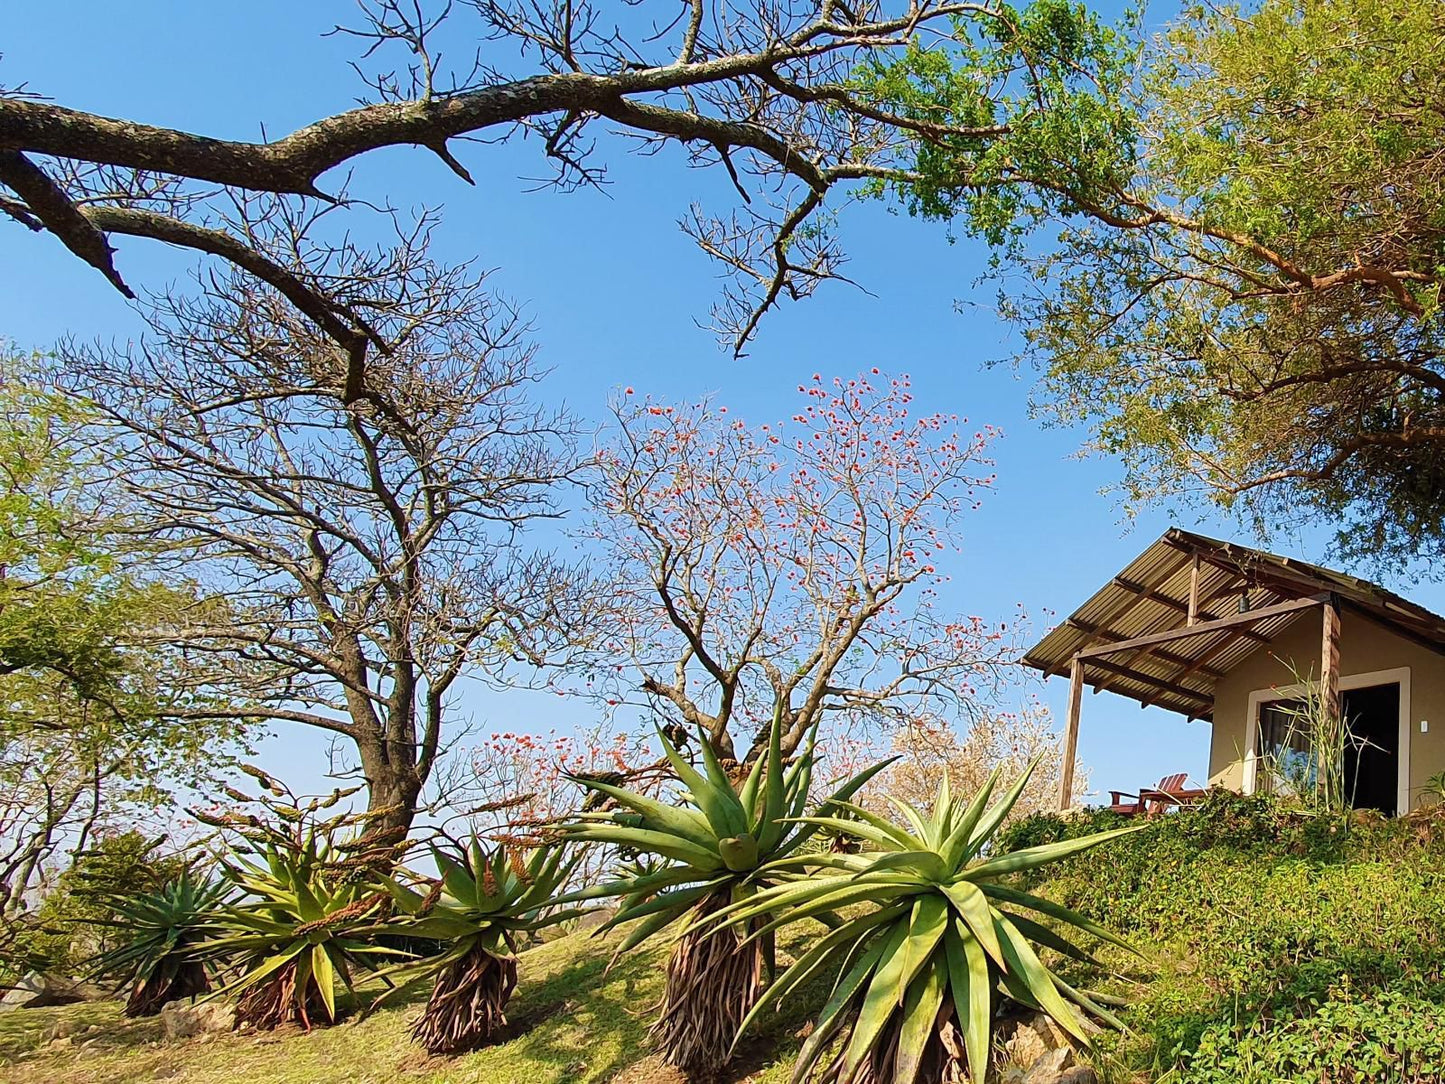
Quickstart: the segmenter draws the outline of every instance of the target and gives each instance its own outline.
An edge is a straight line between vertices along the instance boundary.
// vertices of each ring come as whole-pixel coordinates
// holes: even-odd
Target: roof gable
[[[1067,673],[1076,653],[1186,626],[1192,596],[1197,599],[1196,622],[1202,625],[1239,614],[1242,607],[1260,614],[1259,621],[1210,630],[1162,644],[1144,645],[1088,660],[1086,683],[1196,718],[1212,718],[1214,682],[1310,611],[1280,605],[1327,594],[1340,604],[1438,652],[1445,653],[1445,619],[1377,585],[1337,571],[1175,528],[1166,532],[1029,651],[1022,661],[1048,675]]]

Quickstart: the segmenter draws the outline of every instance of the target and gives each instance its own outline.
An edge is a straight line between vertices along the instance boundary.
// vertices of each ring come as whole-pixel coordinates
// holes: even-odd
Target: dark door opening
[[[1389,817],[1398,813],[1399,732],[1400,688],[1398,682],[1382,685],[1344,690],[1341,695],[1343,713],[1352,737],[1346,744],[1344,772],[1346,794],[1352,794],[1351,804],[1355,809],[1377,809]]]

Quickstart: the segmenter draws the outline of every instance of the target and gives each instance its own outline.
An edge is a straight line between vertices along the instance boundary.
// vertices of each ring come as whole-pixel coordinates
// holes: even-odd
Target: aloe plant
[[[354,993],[354,970],[377,970],[385,956],[405,955],[375,943],[377,923],[389,895],[375,883],[372,873],[345,858],[347,844],[335,844],[327,828],[310,827],[291,840],[275,832],[268,842],[253,847],[254,862],[238,854],[223,862],[228,881],[246,895],[217,913],[215,923],[220,933],[204,946],[208,952],[236,962],[240,973],[223,990],[238,995],[237,1020],[268,1030],[291,1020],[308,1029],[316,1022],[336,1022],[338,989]]]
[[[955,801],[945,778],[930,813],[891,798],[906,827],[846,801],[833,800],[833,815],[803,818],[807,824],[855,837],[868,849],[860,853],[789,856],[771,862],[760,874],[784,880],[715,914],[712,924],[747,930],[750,941],[811,917],[844,915],[779,977],[742,1023],[740,1035],[768,1004],[782,1001],[810,976],[832,972],[838,979],[795,1063],[793,1084],[812,1078],[827,1051],[836,1050],[817,1078],[827,1084],[895,1084],[958,1079],[965,1067],[971,1082],[986,1080],[996,997],[1003,996],[1047,1014],[1082,1045],[1090,1043],[1089,1019],[1118,1024],[1092,996],[1069,985],[1041,960],[1036,945],[1096,964],[1090,955],[1044,919],[1127,948],[1125,941],[1082,915],[1009,884],[1008,876],[1078,853],[1139,828],[1131,827],[1008,853],[993,853],[988,847],[1032,775],[1033,764],[992,807],[998,771],[970,802]]]
[[[786,766],[781,751],[781,722],[775,715],[767,750],[735,784],[704,738],[699,744],[703,770],[699,772],[659,730],[660,743],[681,787],[682,804],[676,805],[613,785],[579,777],[576,781],[619,806],[617,810],[580,815],[559,829],[565,838],[621,848],[661,863],[570,898],[574,900],[612,896],[622,898],[615,915],[598,932],[635,922],[616,951],[624,953],[676,922],[679,934],[668,963],[664,998],[652,1034],[668,1062],[686,1070],[711,1069],[725,1061],[742,1020],[757,1001],[771,952],[771,939],[752,939],[706,922],[713,915],[771,885],[770,865],[796,853],[819,829],[803,821],[816,762],[813,733],[801,753]],[[831,799],[843,803],[886,766],[886,761],[849,780]]]
[[[223,882],[198,879],[189,868],[155,891],[130,896],[108,895],[105,902],[117,917],[101,921],[122,931],[124,941],[91,960],[92,973],[117,980],[131,988],[124,1011],[128,1017],[155,1015],[169,1001],[187,999],[210,991],[207,963],[199,947],[208,939],[214,914],[224,902],[230,888]]]
[[[506,1023],[505,1009],[517,980],[517,938],[580,915],[583,910],[554,907],[551,903],[572,875],[578,859],[566,860],[564,847],[539,847],[527,855],[499,844],[488,853],[475,838],[454,857],[433,846],[439,877],[426,894],[393,878],[384,878],[399,913],[390,925],[408,937],[440,940],[448,945],[442,953],[390,969],[410,982],[429,976],[435,981],[426,1009],[411,1030],[414,1038],[433,1054],[454,1054],[482,1046]]]

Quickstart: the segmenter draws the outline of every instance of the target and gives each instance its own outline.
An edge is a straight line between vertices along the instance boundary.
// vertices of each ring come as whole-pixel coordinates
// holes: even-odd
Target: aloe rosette
[[[122,942],[89,961],[94,975],[116,979],[130,988],[124,1011],[128,1017],[156,1015],[168,1001],[191,998],[210,991],[207,962],[201,947],[210,935],[212,918],[231,891],[226,883],[199,878],[188,868],[156,891],[130,896],[111,896],[105,901],[116,916],[101,923],[121,930]]]
[[[621,955],[676,922],[679,935],[669,959],[664,999],[652,1034],[669,1063],[688,1070],[713,1068],[725,1061],[739,1026],[761,992],[772,942],[708,924],[711,915],[750,898],[773,883],[770,867],[796,853],[819,831],[819,824],[804,822],[816,763],[814,733],[790,764],[781,752],[781,720],[774,716],[767,750],[735,784],[704,737],[698,743],[702,772],[689,763],[665,734],[658,732],[662,748],[681,787],[677,805],[624,788],[579,777],[576,781],[614,803],[619,809],[579,815],[559,829],[565,838],[619,848],[663,863],[576,895],[573,899],[621,898],[616,913],[598,932],[635,922],[616,950]],[[887,765],[885,761],[848,780],[829,801],[845,802]]]
[[[338,855],[346,848],[331,846],[327,833],[313,829],[288,843],[271,842],[254,850],[259,862],[236,856],[223,863],[228,880],[246,894],[239,901],[219,910],[214,921],[219,934],[204,946],[205,951],[236,962],[239,973],[223,990],[238,996],[237,1019],[264,1030],[292,1020],[307,1029],[317,1022],[335,1023],[339,989],[354,993],[354,972],[376,970],[387,956],[405,955],[375,943],[375,930],[388,894]]]
[[[539,847],[527,853],[498,844],[489,850],[475,837],[454,856],[435,846],[432,850],[440,878],[424,893],[391,877],[383,879],[399,912],[389,926],[408,937],[440,941],[447,946],[441,953],[388,970],[411,983],[430,976],[435,982],[425,1010],[412,1029],[413,1037],[432,1054],[454,1054],[484,1045],[506,1024],[505,1009],[517,982],[517,940],[584,913],[583,909],[558,907],[553,902],[572,876],[578,861],[559,846]]]
[[[998,771],[969,803],[956,802],[945,778],[930,813],[891,798],[902,824],[842,800],[833,801],[833,815],[805,818],[807,824],[855,837],[868,849],[860,853],[786,856],[760,871],[779,882],[715,915],[712,923],[743,930],[754,940],[803,919],[835,915],[835,923],[780,976],[743,1022],[740,1035],[768,1004],[779,1002],[811,976],[832,972],[838,979],[795,1063],[793,1084],[815,1076],[825,1084],[903,1084],[959,1078],[965,1068],[971,1082],[986,1080],[996,997],[1004,996],[1048,1015],[1081,1045],[1090,1044],[1091,1021],[1119,1023],[1093,996],[1070,985],[1041,960],[1036,945],[1097,965],[1092,956],[1059,931],[1067,927],[1128,949],[1124,940],[1081,914],[1008,883],[1010,876],[1081,852],[1140,828],[1130,827],[1008,853],[990,853],[989,844],[1020,797],[1034,769],[1033,764],[992,807]]]

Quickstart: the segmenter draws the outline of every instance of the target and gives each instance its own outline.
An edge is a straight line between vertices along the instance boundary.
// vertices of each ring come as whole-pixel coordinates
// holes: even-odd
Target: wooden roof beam
[[[1101,629],[1096,625],[1069,617],[1063,623],[1097,639],[1115,642],[1125,639],[1124,635]],[[1194,661],[1187,657],[1156,648],[1153,652],[1154,657],[1164,662],[1182,666],[1189,665]],[[1217,669],[1205,666],[1199,668],[1199,672],[1213,679],[1217,679],[1223,676],[1223,672]],[[1066,661],[1061,667],[1056,667],[1050,674],[1067,672],[1068,665]]]
[[[1203,621],[1195,625],[1134,637],[1103,646],[1084,649],[1076,653],[1076,658],[1089,659],[1124,651],[1132,651],[1147,646],[1162,644],[1228,629],[1247,629],[1256,637],[1268,642],[1268,638],[1248,627],[1261,621],[1321,605],[1332,597],[1327,592],[1310,598],[1294,600],[1228,617]]]
[[[1145,588],[1143,585],[1136,584],[1121,577],[1115,577],[1113,582],[1126,590],[1135,591],[1141,598],[1158,604],[1187,616],[1189,607],[1187,603]],[[1201,609],[1197,614],[1197,624],[1221,620],[1220,616]],[[1259,636],[1260,642],[1267,642],[1267,637]]]
[[[1162,681],[1149,675],[1128,669],[1127,667],[1098,658],[1080,659],[1084,666],[1102,669],[1125,679],[1160,688],[1175,695],[1196,701],[1202,704],[1213,705],[1213,696],[1183,685]]]

